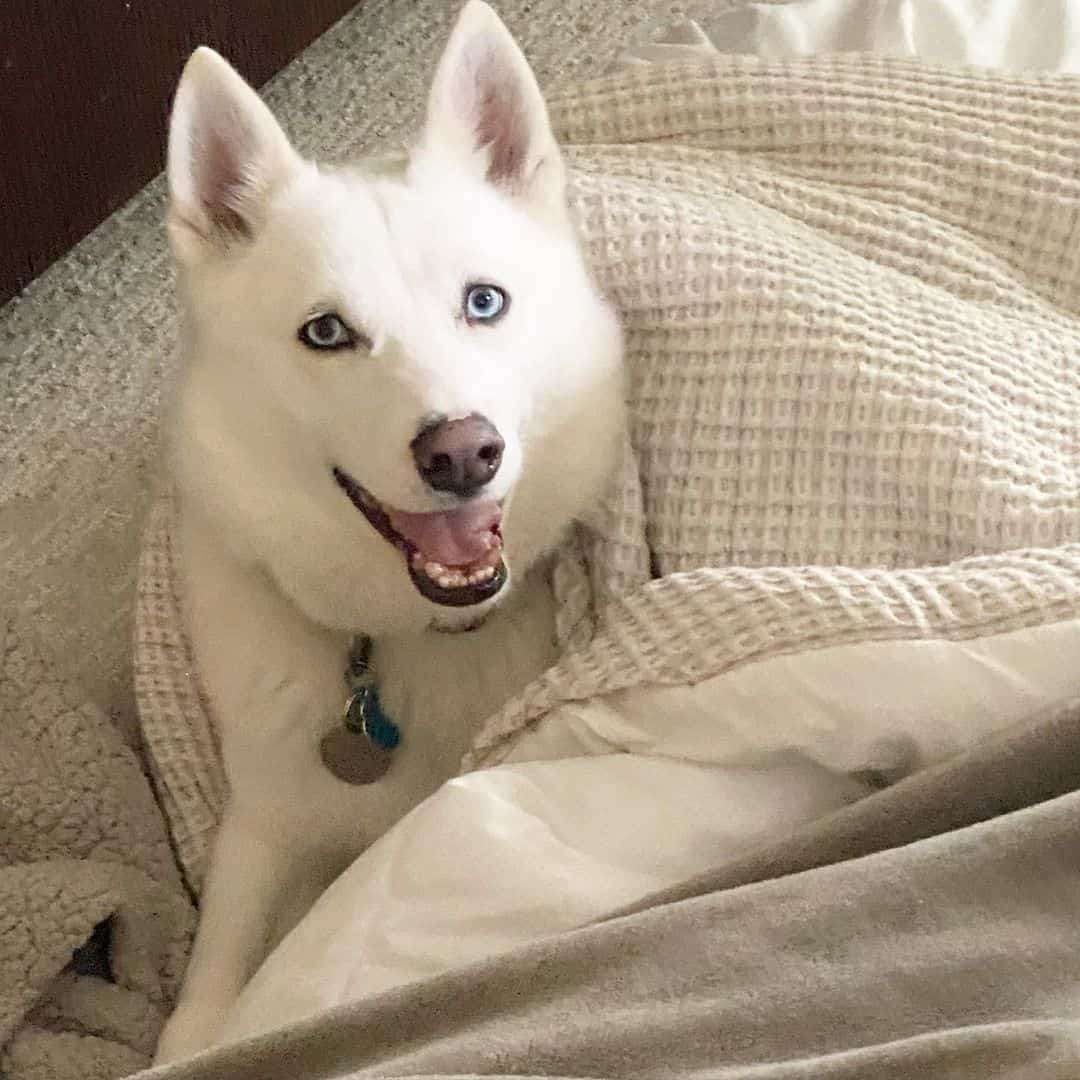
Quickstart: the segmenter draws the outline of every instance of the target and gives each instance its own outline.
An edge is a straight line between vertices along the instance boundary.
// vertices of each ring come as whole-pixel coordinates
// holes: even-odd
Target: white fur
[[[185,68],[174,107],[169,147],[170,235],[180,271],[188,362],[174,417],[175,469],[182,498],[184,601],[199,668],[220,729],[231,794],[204,891],[199,932],[181,999],[159,1045],[159,1062],[187,1055],[211,1044],[227,1009],[268,950],[356,855],[453,773],[479,722],[553,660],[552,606],[543,560],[569,524],[592,504],[609,474],[623,422],[619,331],[614,316],[591,284],[565,208],[563,169],[535,80],[508,33],[488,6],[472,0],[459,19],[434,79],[427,121],[416,150],[401,170],[321,167],[299,158],[260,99],[218,55],[200,48]],[[511,583],[483,607],[451,609],[426,601],[408,579],[402,556],[374,531],[334,482],[330,467],[340,465],[384,503],[413,512],[446,508],[447,498],[424,488],[408,445],[427,416],[475,413],[488,416],[505,438],[504,462],[489,491],[505,503],[503,526]],[[371,634],[382,697],[404,732],[390,772],[376,784],[352,787],[332,777],[319,758],[319,738],[341,722],[347,646],[356,631]],[[371,339],[371,351],[314,352],[301,345],[296,331],[313,313],[334,310]],[[469,326],[459,315],[464,285],[477,280],[497,282],[512,296],[509,314],[495,326]],[[489,617],[471,633],[444,634],[481,615]]]

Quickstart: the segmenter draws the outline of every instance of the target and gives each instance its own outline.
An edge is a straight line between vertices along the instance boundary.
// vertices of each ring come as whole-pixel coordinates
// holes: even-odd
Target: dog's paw
[[[182,1002],[167,1021],[159,1038],[153,1062],[155,1066],[167,1064],[191,1057],[212,1046],[221,1028],[227,1010],[220,1003]]]

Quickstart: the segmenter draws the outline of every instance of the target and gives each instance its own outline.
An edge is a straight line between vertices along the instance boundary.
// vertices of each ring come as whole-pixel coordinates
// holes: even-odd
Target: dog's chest
[[[555,661],[552,603],[549,591],[542,587],[532,595],[515,597],[516,602],[473,632],[451,635],[431,633],[405,638],[380,638],[374,642],[372,665],[384,711],[400,728],[400,740],[385,776],[370,784],[348,784],[331,773],[308,745],[302,755],[288,756],[287,748],[277,748],[280,769],[262,762],[279,780],[278,800],[290,828],[303,830],[307,841],[352,858],[456,773],[461,761],[484,721]]]

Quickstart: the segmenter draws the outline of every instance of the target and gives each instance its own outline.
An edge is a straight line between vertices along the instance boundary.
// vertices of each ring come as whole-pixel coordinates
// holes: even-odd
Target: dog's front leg
[[[274,944],[318,897],[327,879],[310,855],[267,830],[266,823],[236,807],[230,807],[219,830],[201,899],[199,925],[180,999],[160,1038],[155,1060],[158,1064],[190,1056],[211,1045],[242,988]]]
[[[344,700],[348,637],[319,628],[304,617],[263,572],[232,559],[195,518],[182,521],[181,541],[185,613],[199,669],[219,727],[230,792],[200,902],[199,928],[178,1004],[159,1041],[157,1062],[170,1061],[203,1050],[212,1043],[241,990],[272,947],[310,907],[350,853],[341,849],[340,836],[333,834],[321,787],[334,782],[318,760],[320,729],[338,722]]]

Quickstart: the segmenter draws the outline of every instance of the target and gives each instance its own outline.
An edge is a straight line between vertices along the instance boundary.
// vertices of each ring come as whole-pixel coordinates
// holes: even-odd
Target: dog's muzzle
[[[441,606],[464,607],[481,604],[495,597],[508,581],[501,531],[502,511],[499,502],[475,498],[453,509],[427,513],[402,512],[381,503],[337,465],[332,470],[335,481],[373,528],[402,553],[411,581],[424,598]],[[469,487],[469,466],[461,464],[461,454],[448,465],[435,459],[449,450],[429,450],[427,458],[430,467],[463,478],[460,486]],[[482,447],[495,445],[488,440],[467,440],[474,471]],[[496,463],[488,478],[497,470],[503,444],[499,438]],[[461,430],[450,433],[460,443]]]

